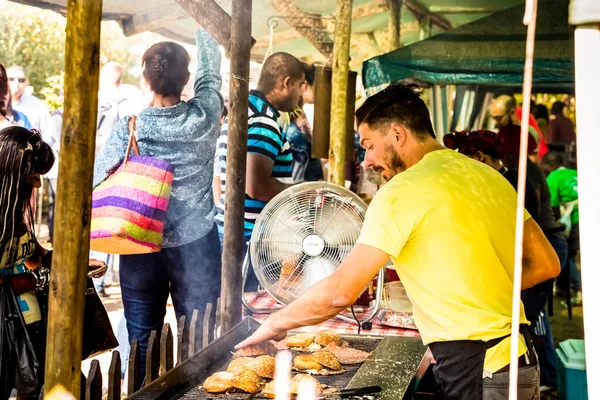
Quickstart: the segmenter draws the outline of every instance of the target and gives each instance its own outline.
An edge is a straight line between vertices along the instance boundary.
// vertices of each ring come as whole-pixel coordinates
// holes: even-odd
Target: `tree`
[[[34,90],[35,94],[43,99],[53,108],[59,108],[62,104],[62,89],[63,83],[66,18],[59,14],[54,12],[9,2],[0,2],[0,61],[7,67],[14,65],[19,65],[25,68],[30,83]],[[101,52],[100,59],[101,65],[109,61],[117,61],[123,65],[125,82],[136,84],[138,78],[128,73],[140,64],[139,56],[129,51],[130,47],[149,40],[147,35],[140,35],[136,37],[126,38],[117,23],[113,21],[103,21],[101,31]]]

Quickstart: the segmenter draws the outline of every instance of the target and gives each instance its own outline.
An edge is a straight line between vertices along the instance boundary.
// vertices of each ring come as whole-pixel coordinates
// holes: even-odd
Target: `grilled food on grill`
[[[226,371],[235,373],[236,372],[243,367],[251,363],[254,359],[249,357],[240,357],[232,360],[228,366]]]
[[[342,342],[341,336],[335,332],[328,330],[318,331],[314,340],[316,343],[324,347],[333,344],[340,346]]]
[[[317,362],[323,366],[330,369],[334,371],[338,371],[342,369],[342,368],[340,363],[334,354],[328,351],[318,351],[312,354],[312,355]]]
[[[261,390],[262,385],[262,381],[260,377],[248,367],[242,367],[235,375],[233,379],[233,386],[236,388],[252,394],[257,393]]]
[[[293,360],[293,364],[296,369],[300,371],[315,370],[317,371],[322,369],[322,365],[317,361],[316,357],[312,354],[304,354],[296,356]]]
[[[254,357],[262,355],[274,355],[277,351],[275,347],[271,341],[267,341],[256,345],[251,345],[237,351],[233,354],[233,358],[248,357]]]
[[[234,382],[235,374],[226,371],[222,371],[214,374],[206,379],[202,385],[205,390],[210,393],[224,393],[233,390],[234,386]]]
[[[334,354],[340,363],[345,365],[360,364],[365,362],[369,357],[371,353],[356,349],[348,347],[340,347],[335,345],[331,345],[326,347],[326,349]]]
[[[315,338],[315,333],[302,333],[289,337],[287,340],[287,347],[295,347],[302,348],[310,346],[313,342]]]
[[[263,378],[273,379],[275,370],[275,357],[264,355],[266,356],[260,356],[251,361],[246,367],[250,369],[258,375]]]

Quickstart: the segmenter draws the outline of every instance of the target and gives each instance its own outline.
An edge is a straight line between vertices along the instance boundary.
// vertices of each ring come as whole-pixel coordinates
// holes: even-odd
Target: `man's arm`
[[[365,288],[389,258],[389,254],[368,245],[357,244],[344,261],[333,274],[314,285],[304,294],[289,305],[278,312],[270,316],[252,336],[239,344],[236,348],[241,348],[271,339],[283,338],[288,330],[303,326],[317,324],[333,317],[353,304]]]
[[[249,153],[247,156],[246,183],[246,193],[253,199],[267,202],[291,185],[282,183],[272,176],[274,161],[268,157],[258,154]]]
[[[522,290],[530,288],[540,283],[557,276],[560,272],[560,262],[555,251],[538,225],[531,217],[524,224],[523,249],[523,255]]]

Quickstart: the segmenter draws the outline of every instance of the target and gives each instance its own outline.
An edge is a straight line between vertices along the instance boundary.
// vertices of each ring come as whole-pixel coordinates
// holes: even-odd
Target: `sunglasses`
[[[12,77],[14,78],[9,78],[9,80],[10,82],[17,81],[22,84],[23,83],[25,83],[26,79],[27,78],[16,78]]]

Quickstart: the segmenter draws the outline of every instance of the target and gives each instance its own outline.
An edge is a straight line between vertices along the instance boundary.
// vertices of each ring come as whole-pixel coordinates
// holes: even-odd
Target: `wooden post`
[[[199,349],[198,346],[201,346],[201,342],[197,344],[196,338],[197,334],[199,315],[199,309],[194,309],[193,311],[189,329],[189,346],[188,357],[192,357],[196,352],[197,349]]]
[[[186,328],[186,318],[183,314],[178,321],[177,338],[177,354],[176,365],[180,365],[183,362],[188,358],[189,349],[185,348],[184,345],[185,340],[184,339],[186,332],[189,334],[189,329]]]
[[[346,100],[346,147],[346,151],[347,159],[352,159],[354,150],[354,118],[356,102],[356,84],[358,73],[355,71],[349,71],[349,77],[348,86]]]
[[[329,155],[330,163],[329,180],[333,183],[344,186],[345,180],[345,170],[344,165],[346,158],[346,147],[347,127],[346,123],[347,117],[346,109],[349,72],[349,54],[351,27],[352,0],[338,0],[337,5],[332,68],[331,134]]]
[[[203,323],[202,349],[203,348],[209,345],[212,341],[214,337],[214,328],[215,324],[214,311],[213,312],[214,307],[212,303],[208,303],[204,314]]]
[[[244,240],[243,230],[245,206],[244,208],[245,193],[248,126],[248,104],[250,65],[252,0],[234,0],[232,4],[232,19],[230,47],[231,51],[230,68],[231,74],[229,96],[230,105],[227,153],[227,162],[226,175],[227,186],[225,204],[224,239],[222,262],[221,321],[222,331],[226,332],[235,326],[242,319],[242,272]]]
[[[88,374],[85,384],[85,400],[102,400],[102,374],[98,360],[92,360]],[[77,372],[81,372],[79,368]],[[77,379],[80,380],[80,378]]]
[[[389,44],[388,51],[392,51],[398,49],[400,46],[400,35],[401,21],[400,23],[402,0],[387,0],[390,14],[388,24]]]
[[[312,157],[317,159],[324,158],[328,158],[329,154],[330,132],[331,105],[332,95],[331,87],[332,81],[332,71],[330,67],[317,66],[315,73],[315,93],[314,116],[312,150],[311,149]]]
[[[160,358],[159,377],[165,374],[173,368],[173,337],[171,329],[169,323],[165,323],[162,328],[160,342]]]
[[[113,351],[108,375],[108,400],[121,400],[121,362],[120,353],[117,351]]]
[[[55,243],[49,293],[49,317],[47,335],[45,385],[47,393],[60,383],[71,393],[79,394],[81,385],[80,376],[82,356],[82,332],[89,247],[91,196],[95,146],[99,69],[100,28],[102,1],[86,1],[68,0],[65,60],[65,102],[56,206]]]
[[[158,377],[160,356],[160,338],[158,335],[157,331],[153,330],[150,334],[148,341],[146,352],[145,381],[145,385],[148,385]]]
[[[131,344],[130,352],[129,356],[127,372],[128,376],[127,387],[127,396],[130,396],[138,390],[139,390],[141,385],[140,378],[140,363],[141,359],[139,342],[138,339],[134,339]]]

